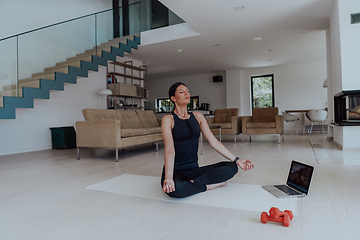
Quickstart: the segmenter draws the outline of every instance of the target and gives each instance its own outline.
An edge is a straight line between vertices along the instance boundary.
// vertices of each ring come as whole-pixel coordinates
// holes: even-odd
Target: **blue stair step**
[[[35,99],[50,99],[50,93],[48,89],[44,88],[31,88],[23,87],[23,97],[25,98],[29,97],[29,98],[33,97]]]
[[[98,70],[98,64],[92,63],[94,62],[89,62],[82,60],[80,62],[81,68],[83,68],[93,71],[97,72]]]
[[[44,79],[40,79],[40,88],[42,88],[54,90],[62,91],[64,90],[64,86],[63,82],[59,81],[49,80]]]
[[[3,97],[3,104],[5,107],[3,108],[9,108],[15,110],[15,108],[33,108],[33,98],[25,97],[14,97],[7,96]]]

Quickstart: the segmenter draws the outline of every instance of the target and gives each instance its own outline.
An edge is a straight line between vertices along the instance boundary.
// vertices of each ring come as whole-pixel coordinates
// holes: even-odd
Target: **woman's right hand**
[[[165,179],[163,185],[163,192],[166,193],[170,193],[174,191],[175,191],[175,185],[173,179]]]

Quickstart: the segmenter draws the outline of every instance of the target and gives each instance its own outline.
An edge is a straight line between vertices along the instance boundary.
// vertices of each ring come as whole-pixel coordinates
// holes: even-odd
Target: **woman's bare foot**
[[[207,186],[207,190],[206,191],[212,190],[219,187],[223,187],[227,185],[227,182],[222,182],[222,183],[207,185],[205,186]]]

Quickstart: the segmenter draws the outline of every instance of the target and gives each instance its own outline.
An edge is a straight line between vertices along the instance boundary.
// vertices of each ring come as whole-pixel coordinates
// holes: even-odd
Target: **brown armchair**
[[[256,108],[252,109],[252,116],[242,116],[242,142],[244,142],[244,135],[250,135],[250,142],[251,140],[251,135],[256,134],[279,134],[279,143],[281,143],[280,137],[284,132],[284,125],[283,116],[278,114],[278,110],[277,106],[272,108]]]
[[[236,135],[240,133],[242,128],[241,125],[241,118],[238,114],[238,108],[233,108],[229,109],[216,109],[215,112],[214,117],[208,117],[206,118],[209,125],[209,127],[215,126],[219,126],[221,127],[221,134],[234,135],[234,142],[236,142]],[[220,129],[216,128],[217,129],[211,129],[212,133],[215,134],[219,134],[220,130]]]

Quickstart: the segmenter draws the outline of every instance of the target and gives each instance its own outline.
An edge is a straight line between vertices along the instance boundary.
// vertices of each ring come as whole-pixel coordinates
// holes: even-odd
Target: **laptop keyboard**
[[[281,190],[287,194],[290,195],[299,195],[300,193],[296,191],[295,191],[287,186],[285,185],[273,185],[277,188]]]

